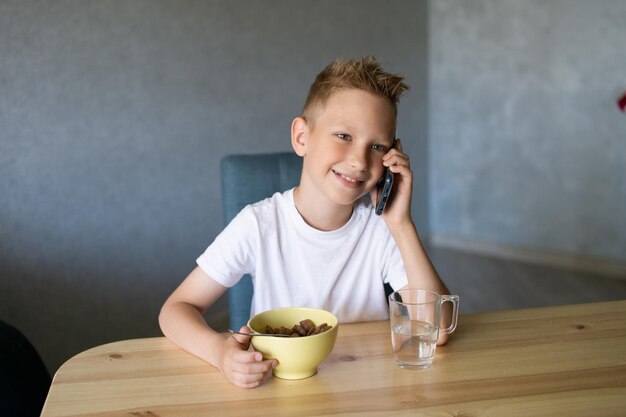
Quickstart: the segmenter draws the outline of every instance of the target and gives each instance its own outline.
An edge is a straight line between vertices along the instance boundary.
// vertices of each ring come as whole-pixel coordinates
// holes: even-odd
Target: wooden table
[[[139,339],[111,343],[88,350],[70,359],[56,372],[42,415],[46,417],[87,416],[163,417],[212,416],[422,416],[626,416],[626,305],[623,301],[487,313],[460,316],[458,329],[447,345],[438,349],[433,366],[426,370],[404,370],[396,366],[390,344],[389,325],[387,321],[341,325],[334,350],[315,376],[304,380],[292,381],[273,378],[257,389],[241,389],[230,384],[211,366],[174,346],[164,338]]]

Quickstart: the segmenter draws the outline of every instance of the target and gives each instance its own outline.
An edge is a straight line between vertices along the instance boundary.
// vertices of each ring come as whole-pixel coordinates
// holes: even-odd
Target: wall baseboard
[[[503,245],[453,236],[430,234],[424,237],[425,242],[434,247],[447,248],[487,256],[545,266],[570,270],[574,272],[594,274],[616,279],[626,280],[626,263],[612,260],[533,248]]]

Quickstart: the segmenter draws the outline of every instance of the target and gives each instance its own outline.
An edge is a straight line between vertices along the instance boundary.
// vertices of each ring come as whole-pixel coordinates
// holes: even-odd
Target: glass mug
[[[459,297],[455,295],[441,295],[432,291],[407,289],[394,292],[389,296],[390,320],[392,344],[398,366],[409,369],[423,369],[431,366],[435,355],[437,340],[441,331],[444,335],[453,332],[456,328],[458,316]],[[442,309],[445,302],[450,302],[452,306],[450,326],[441,329],[442,321]]]

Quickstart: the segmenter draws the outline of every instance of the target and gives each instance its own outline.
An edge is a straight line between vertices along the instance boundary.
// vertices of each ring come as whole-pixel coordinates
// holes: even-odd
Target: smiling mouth
[[[354,178],[347,176],[346,175],[341,173],[334,170],[333,169],[333,173],[346,181],[350,183],[356,184],[360,184],[364,182],[364,181]]]

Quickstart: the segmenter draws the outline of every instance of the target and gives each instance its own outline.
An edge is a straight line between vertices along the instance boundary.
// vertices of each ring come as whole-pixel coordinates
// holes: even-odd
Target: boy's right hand
[[[263,360],[261,352],[252,351],[248,351],[250,344],[250,336],[234,334],[234,335],[224,340],[223,352],[219,369],[226,379],[235,385],[244,388],[253,388],[259,386],[264,379],[270,376],[277,363],[276,360]],[[247,326],[243,326],[239,331],[250,333],[251,331]]]

